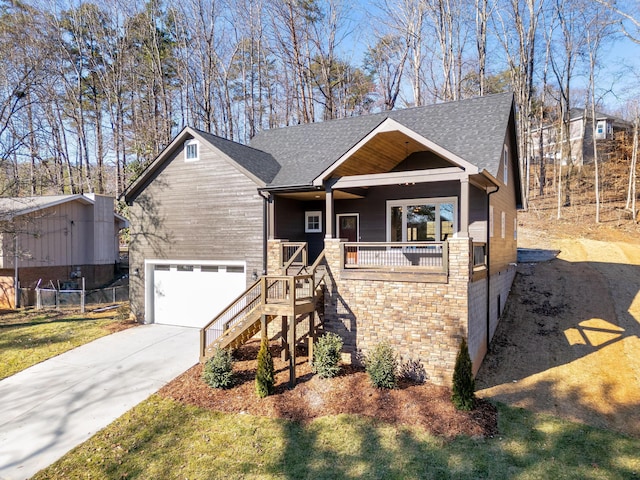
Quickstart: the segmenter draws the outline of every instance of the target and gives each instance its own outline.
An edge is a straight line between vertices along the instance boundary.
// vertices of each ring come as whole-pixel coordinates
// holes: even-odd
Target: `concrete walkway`
[[[106,426],[198,361],[199,329],[158,325],[143,325],[107,336],[36,365],[0,382],[0,480],[26,479],[50,464]]]

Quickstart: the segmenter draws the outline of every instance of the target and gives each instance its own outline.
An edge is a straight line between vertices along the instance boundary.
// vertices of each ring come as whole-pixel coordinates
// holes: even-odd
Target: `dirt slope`
[[[640,436],[640,243],[640,237],[629,236],[626,231],[620,238],[626,241],[603,241],[583,237],[582,233],[569,230],[560,239],[537,228],[520,228],[519,247],[559,250],[556,260],[534,264],[520,264],[509,301],[488,355],[477,377],[478,395],[510,404]],[[607,240],[615,239],[615,230],[607,229]]]

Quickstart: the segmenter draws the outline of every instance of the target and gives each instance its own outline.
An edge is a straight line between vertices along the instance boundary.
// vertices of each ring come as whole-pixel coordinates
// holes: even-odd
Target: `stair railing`
[[[205,326],[201,329],[200,336],[200,359],[204,358],[207,347],[213,343],[218,338],[227,330],[240,321],[256,308],[261,305],[261,298],[264,285],[264,277],[259,279],[242,294]]]

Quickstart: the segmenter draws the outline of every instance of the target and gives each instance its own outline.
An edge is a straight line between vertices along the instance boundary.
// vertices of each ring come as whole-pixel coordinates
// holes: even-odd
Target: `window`
[[[514,218],[513,233],[513,239],[516,240],[517,240],[517,218]]]
[[[607,121],[605,120],[598,120],[596,126],[596,139],[605,139],[607,135],[608,131],[607,126]]]
[[[503,239],[505,238],[506,228],[506,214],[505,212],[501,212],[501,238]]]
[[[442,198],[440,199],[418,199],[391,201],[387,201],[387,239],[391,242],[436,241],[443,241],[453,236],[456,231],[457,221],[457,198]]]
[[[229,273],[244,273],[244,266],[232,266],[228,265],[230,266],[226,266],[226,272]]]
[[[503,182],[506,186],[508,183],[509,163],[508,158],[509,160],[508,148],[505,144],[503,152]]]
[[[494,236],[494,221],[493,206],[490,206],[489,209],[489,236],[492,237]]]
[[[196,140],[189,140],[185,142],[185,161],[195,161],[199,160],[199,142]]]
[[[309,211],[305,213],[305,233],[322,233],[322,212],[318,211]]]

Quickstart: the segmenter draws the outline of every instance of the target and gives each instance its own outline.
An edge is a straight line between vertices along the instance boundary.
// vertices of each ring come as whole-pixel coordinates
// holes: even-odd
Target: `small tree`
[[[472,371],[472,363],[470,357],[466,340],[463,337],[456,360],[453,377],[452,396],[452,401],[456,409],[466,411],[472,410],[474,406],[475,396],[475,383]]]
[[[233,384],[233,374],[232,369],[233,363],[233,359],[230,351],[225,349],[216,348],[213,355],[204,365],[202,377],[206,384],[213,388],[230,388]]]
[[[336,376],[340,369],[339,363],[341,358],[341,352],[343,345],[342,338],[337,334],[329,332],[320,337],[313,351],[313,372],[318,374],[322,378],[330,378]]]
[[[378,388],[385,388],[390,389],[396,387],[396,375],[398,366],[398,362],[395,354],[391,346],[388,343],[384,342],[375,346],[371,353],[365,358],[365,365],[367,373],[373,385]]]
[[[263,337],[257,359],[257,368],[255,384],[256,384],[256,391],[259,397],[263,398],[269,395],[273,392],[274,382],[274,368],[273,359],[269,349],[269,342],[267,337]]]

